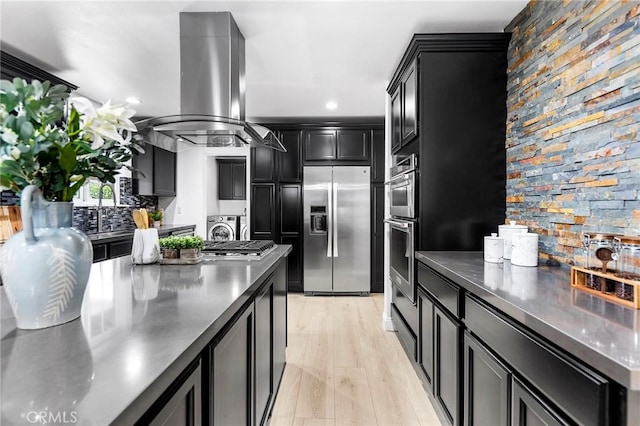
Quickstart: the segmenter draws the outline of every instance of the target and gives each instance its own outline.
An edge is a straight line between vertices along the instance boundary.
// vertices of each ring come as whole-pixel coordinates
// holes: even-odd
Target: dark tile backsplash
[[[158,205],[158,201],[157,197],[151,196],[137,196],[132,194],[132,178],[120,177],[119,181],[120,185],[120,196],[119,203],[128,205],[127,206],[114,208],[110,200],[106,200],[106,207],[103,202],[102,215],[103,213],[103,231],[129,229],[135,228],[132,218],[132,210],[138,208],[156,209]],[[88,207],[78,207],[74,206],[72,225],[77,229],[89,234],[97,232],[98,212],[97,207],[92,206]],[[2,191],[0,201],[0,205],[14,205],[18,204],[19,199],[12,191]]]

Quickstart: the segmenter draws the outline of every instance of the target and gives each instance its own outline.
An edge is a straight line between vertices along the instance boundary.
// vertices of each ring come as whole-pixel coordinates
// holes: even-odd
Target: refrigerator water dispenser
[[[327,234],[327,211],[326,206],[310,206],[310,234]]]

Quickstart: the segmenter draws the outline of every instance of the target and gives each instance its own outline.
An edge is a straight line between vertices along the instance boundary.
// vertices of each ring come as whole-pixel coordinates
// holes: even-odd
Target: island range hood
[[[180,50],[181,114],[144,119],[135,123],[140,134],[150,143],[173,151],[177,151],[177,142],[213,147],[226,147],[251,146],[266,147],[286,152],[286,150],[273,132],[263,126],[245,121],[245,40],[230,12],[180,12]]]

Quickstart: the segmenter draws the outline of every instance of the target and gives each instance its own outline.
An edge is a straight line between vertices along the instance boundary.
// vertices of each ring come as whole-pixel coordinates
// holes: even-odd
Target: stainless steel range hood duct
[[[239,146],[264,146],[285,152],[286,150],[275,135],[266,127],[245,121],[245,40],[230,12],[180,12],[180,19],[181,114],[143,120],[136,123],[138,129],[150,143],[171,149],[176,145],[176,141],[198,145],[218,147]]]

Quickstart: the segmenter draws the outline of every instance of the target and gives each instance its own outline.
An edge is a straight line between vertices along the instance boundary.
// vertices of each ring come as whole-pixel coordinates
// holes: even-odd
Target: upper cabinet
[[[409,143],[418,136],[418,58],[415,58],[403,72],[400,78],[399,83],[391,95],[391,127],[392,135],[391,146],[393,154]]]
[[[344,162],[364,162],[368,163],[370,160],[370,144],[369,131],[366,129],[340,129],[336,130],[328,129],[320,130],[306,130],[304,138],[304,149],[305,153],[304,158],[305,162],[329,161]]]
[[[218,200],[246,200],[246,161],[243,159],[218,159]]]
[[[280,139],[287,152],[277,152],[277,168],[278,180],[282,182],[302,182],[302,148],[301,135],[300,131],[294,130],[288,130],[279,132]]]
[[[46,81],[50,81],[52,85],[62,84],[66,86],[68,92],[72,92],[79,87],[52,74],[4,51],[0,51],[0,75],[2,79],[12,80],[17,77],[25,79],[29,82],[33,80]]]
[[[136,170],[133,174],[133,194],[138,195],[171,196],[176,196],[176,153],[148,144],[145,147],[145,153],[136,155],[132,158],[132,166]]]

